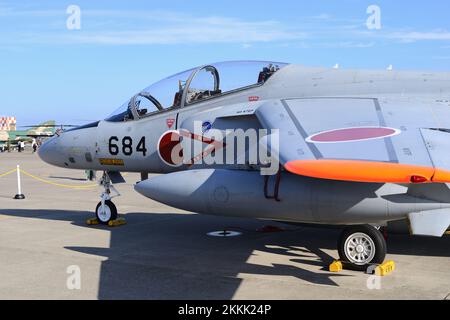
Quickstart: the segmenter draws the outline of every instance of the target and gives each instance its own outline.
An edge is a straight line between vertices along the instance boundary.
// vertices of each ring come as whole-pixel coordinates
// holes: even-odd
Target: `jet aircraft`
[[[29,130],[12,130],[10,131],[0,130],[0,147],[8,145],[13,146],[17,146],[18,143],[22,141],[27,142],[31,142],[33,138],[42,138],[40,139],[51,137],[55,134],[55,121],[48,121],[41,124],[33,126],[28,126]]]
[[[101,183],[104,189],[95,213],[101,224],[117,218],[117,208],[110,199],[118,195],[113,185],[122,181],[121,172],[141,172],[141,181],[135,184],[135,190],[147,197],[176,208],[203,214],[252,218],[310,224],[345,226],[337,245],[340,259],[359,270],[384,261],[387,249],[385,240],[379,229],[392,221],[408,220],[412,235],[443,237],[450,224],[450,73],[385,70],[380,71],[309,67],[292,64],[258,61],[239,61],[206,65],[177,74],[151,85],[130,98],[115,112],[106,119],[66,131],[48,140],[39,150],[39,155],[46,162],[63,168],[104,171]],[[160,174],[149,178],[149,174]]]

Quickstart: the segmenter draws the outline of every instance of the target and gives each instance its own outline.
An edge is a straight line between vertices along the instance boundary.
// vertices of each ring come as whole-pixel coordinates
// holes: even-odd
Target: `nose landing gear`
[[[361,226],[355,226],[344,229],[338,241],[338,250],[340,259],[343,263],[348,265],[353,269],[360,271],[366,271],[369,266],[376,264],[383,264],[387,251],[387,247],[385,239],[380,231],[374,227],[369,225],[363,225]]]
[[[105,200],[103,204],[102,202],[104,201],[99,202],[97,205],[95,213],[96,215],[97,220],[102,224],[108,225],[110,221],[113,221],[117,219],[117,209],[113,202],[109,200]]]
[[[97,219],[100,224],[108,225],[112,221],[117,220],[118,212],[116,207],[111,200],[112,198],[120,196],[120,193],[114,187],[111,182],[111,180],[107,172],[104,172],[102,177],[100,181],[100,186],[104,187],[104,191],[101,195],[101,201],[97,205],[95,213]]]

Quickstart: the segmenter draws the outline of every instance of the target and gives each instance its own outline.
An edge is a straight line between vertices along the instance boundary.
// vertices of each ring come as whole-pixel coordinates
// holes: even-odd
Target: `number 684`
[[[133,142],[133,138],[129,136],[124,137],[121,141],[121,147],[119,143],[120,139],[116,136],[112,136],[109,140],[109,153],[114,156],[118,155],[121,151],[126,156],[130,156],[134,153]],[[136,153],[142,153],[146,157],[147,151],[145,137],[142,137],[136,147]]]

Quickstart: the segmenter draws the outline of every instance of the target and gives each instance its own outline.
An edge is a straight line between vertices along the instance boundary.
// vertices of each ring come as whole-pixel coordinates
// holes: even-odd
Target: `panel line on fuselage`
[[[399,163],[399,160],[395,151],[395,149],[391,137],[389,137],[384,139],[386,146],[387,152],[389,157],[389,161],[395,163]],[[378,117],[380,122],[380,126],[383,127],[387,127],[387,124],[382,111],[381,106],[378,99],[374,99],[374,102]]]
[[[299,132],[305,141],[306,141],[308,135],[307,133],[293,113],[288,104],[283,98],[281,101],[283,105],[290,117]],[[323,159],[323,155],[315,145],[310,143],[306,143],[311,151],[316,158],[317,159]]]

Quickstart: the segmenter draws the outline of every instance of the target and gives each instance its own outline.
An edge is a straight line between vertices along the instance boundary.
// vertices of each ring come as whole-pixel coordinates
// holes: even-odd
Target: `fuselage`
[[[184,170],[171,181],[162,177],[157,182],[144,182],[135,186],[138,191],[151,198],[179,208],[197,212],[222,215],[232,215],[300,222],[342,224],[382,223],[406,218],[409,212],[450,208],[450,201],[420,201],[407,194],[408,187],[395,184],[384,184],[341,182],[300,177],[284,172],[281,190],[283,201],[260,205],[264,198],[263,182],[250,166],[243,168],[227,164],[213,168],[219,171],[203,171],[204,184],[190,183],[195,178],[187,166],[172,166],[161,159],[160,138],[168,131],[182,128],[192,131],[195,121],[212,125],[218,130],[237,129],[262,129],[254,111],[263,104],[274,103],[273,112],[277,112],[276,102],[283,99],[338,98],[354,99],[359,98],[377,99],[382,108],[387,105],[397,118],[403,118],[402,123],[405,127],[426,128],[450,128],[450,73],[436,73],[392,71],[345,70],[318,68],[309,68],[297,65],[286,65],[276,72],[265,82],[221,94],[190,104],[160,110],[140,119],[127,119],[119,121],[114,117],[65,132],[48,140],[39,151],[41,158],[50,164],[70,169],[149,173],[171,173]],[[227,128],[221,121],[224,117],[233,119],[233,128]],[[195,169],[211,169],[206,165],[198,165]],[[227,174],[225,170],[230,169],[244,170]],[[218,176],[220,183],[211,179]],[[176,183],[181,183],[183,188],[177,188]]]
[[[164,173],[176,171],[173,167],[167,165],[161,160],[157,150],[158,141],[165,132],[179,128],[181,124],[190,119],[213,122],[216,116],[236,110],[252,110],[265,101],[281,99],[319,97],[376,97],[381,101],[395,101],[399,103],[399,113],[409,114],[416,113],[412,118],[416,121],[423,121],[425,126],[431,121],[436,122],[435,127],[450,128],[450,73],[436,73],[393,71],[365,71],[316,68],[309,68],[297,65],[287,65],[276,73],[264,84],[203,101],[178,109],[163,110],[143,119],[123,122],[114,122],[105,120],[83,127],[67,131],[47,141],[42,147],[40,153],[43,160],[54,165],[70,169],[83,169],[157,173]],[[130,142],[134,148],[144,137],[146,152],[123,152],[123,138],[127,138],[125,144]],[[247,120],[241,124],[244,129],[253,126],[257,129],[259,125],[250,112]],[[421,111],[428,113],[431,109],[432,114],[436,115],[434,119],[421,119]],[[120,159],[120,165],[109,165],[107,159]],[[408,106],[419,102],[422,110]],[[111,152],[111,137],[115,149]],[[257,96],[258,101],[248,101]],[[117,144],[118,152],[114,152]],[[173,121],[172,126],[167,124]]]

